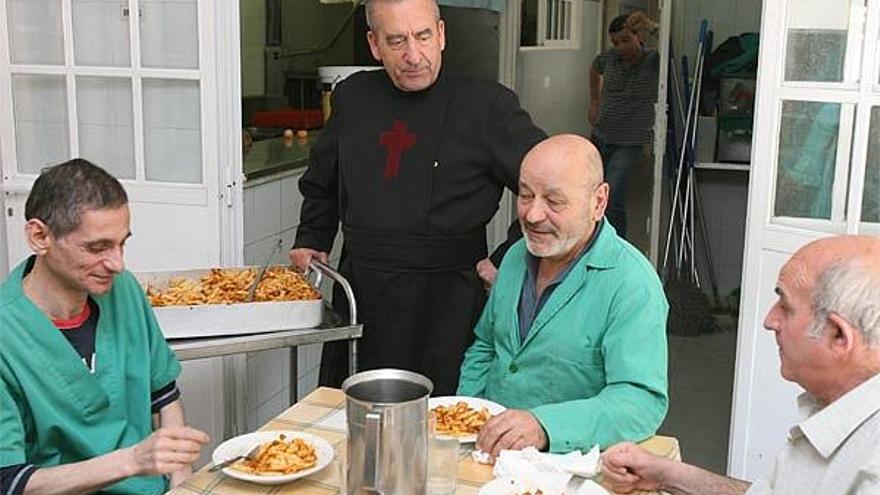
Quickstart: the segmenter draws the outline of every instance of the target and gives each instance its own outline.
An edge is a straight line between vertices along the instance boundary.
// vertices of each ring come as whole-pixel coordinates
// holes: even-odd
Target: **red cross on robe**
[[[407,123],[401,120],[395,120],[391,131],[382,131],[380,135],[380,145],[388,148],[387,156],[384,171],[384,178],[389,179],[397,177],[400,167],[400,161],[403,153],[412,147],[415,143],[417,139],[417,135],[413,133],[409,133],[407,129]]]

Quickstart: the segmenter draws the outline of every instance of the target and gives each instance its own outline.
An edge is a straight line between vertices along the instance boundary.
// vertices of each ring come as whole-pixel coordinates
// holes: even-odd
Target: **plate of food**
[[[505,411],[505,407],[490,400],[472,397],[458,396],[444,396],[429,398],[429,409],[434,419],[434,429],[437,434],[453,436],[459,439],[460,443],[470,443],[475,442],[479,431],[489,418]]]
[[[226,475],[240,480],[269,485],[282,484],[316,473],[331,463],[334,457],[334,451],[332,445],[321,437],[303,432],[293,431],[258,431],[229,439],[217,447],[212,454],[212,461],[215,465],[239,456],[245,456],[256,447],[260,447],[251,459],[240,459],[221,471]]]

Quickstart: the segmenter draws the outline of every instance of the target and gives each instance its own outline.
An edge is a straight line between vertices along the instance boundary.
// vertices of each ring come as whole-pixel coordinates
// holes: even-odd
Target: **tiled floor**
[[[661,433],[674,436],[679,439],[684,460],[719,473],[726,472],[736,343],[736,320],[724,317],[720,323],[723,331],[694,337],[669,336],[669,382],[670,408],[666,419],[660,429]]]

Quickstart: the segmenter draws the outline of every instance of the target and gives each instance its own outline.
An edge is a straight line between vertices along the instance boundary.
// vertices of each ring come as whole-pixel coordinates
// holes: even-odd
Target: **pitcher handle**
[[[369,412],[365,418],[365,445],[364,468],[363,481],[364,489],[382,493],[380,488],[381,484],[380,476],[379,439],[381,432],[381,413]]]

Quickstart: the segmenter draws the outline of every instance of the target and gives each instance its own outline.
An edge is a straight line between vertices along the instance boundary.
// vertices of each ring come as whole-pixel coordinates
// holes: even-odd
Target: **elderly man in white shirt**
[[[807,391],[798,398],[799,408],[806,419],[790,430],[787,444],[777,457],[773,469],[751,485],[747,482],[714,474],[694,466],[657,457],[632,444],[617,444],[603,454],[603,476],[617,492],[627,493],[636,489],[651,490],[663,489],[675,494],[751,495],[880,494],[880,333],[880,238],[864,236],[840,236],[815,241],[800,249],[780,271],[776,288],[779,299],[766,316],[764,327],[775,333],[781,360],[781,374],[786,379],[797,383]]]

